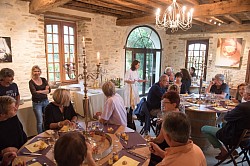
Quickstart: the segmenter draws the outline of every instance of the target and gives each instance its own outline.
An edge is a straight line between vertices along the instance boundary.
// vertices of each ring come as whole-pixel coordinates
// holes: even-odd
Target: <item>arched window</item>
[[[159,80],[160,73],[161,59],[161,55],[162,47],[161,42],[159,36],[155,30],[148,26],[138,26],[133,29],[129,34],[127,38],[125,49],[126,51],[126,62],[125,64],[126,72],[131,66],[132,61],[136,59],[140,61],[140,65],[141,65],[140,69],[138,71],[141,79],[146,79],[149,81],[146,83],[140,84],[139,91],[140,96],[146,95],[148,92],[149,87],[154,83]]]

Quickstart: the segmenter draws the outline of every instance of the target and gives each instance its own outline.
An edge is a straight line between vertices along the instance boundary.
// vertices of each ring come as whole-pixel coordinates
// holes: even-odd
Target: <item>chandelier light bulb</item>
[[[213,23],[216,24],[216,21]]]
[[[160,14],[160,8],[158,8],[156,12],[156,16],[159,16]]]
[[[190,12],[187,12],[187,10],[186,6],[182,6],[177,3],[176,0],[173,0],[172,4],[168,7],[166,9],[162,15],[160,15],[160,10],[158,9],[156,13],[156,27],[160,29],[171,29],[171,31],[172,33],[177,31],[179,28],[185,31],[191,28],[192,26],[193,8],[188,11]]]

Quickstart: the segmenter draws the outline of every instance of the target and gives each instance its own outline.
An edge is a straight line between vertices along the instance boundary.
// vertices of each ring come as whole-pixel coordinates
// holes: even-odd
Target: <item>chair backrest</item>
[[[249,146],[250,142],[250,129],[244,129],[239,140],[238,145],[238,146],[242,144],[246,144],[244,145],[248,144]]]

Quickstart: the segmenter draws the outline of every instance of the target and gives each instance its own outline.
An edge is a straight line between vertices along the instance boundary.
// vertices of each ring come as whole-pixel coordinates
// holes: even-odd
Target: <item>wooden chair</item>
[[[225,163],[226,164],[233,162],[235,166],[237,166],[238,163],[242,163],[246,161],[248,162],[248,165],[250,165],[249,156],[248,158],[248,153],[250,153],[250,129],[245,129],[241,135],[241,136],[237,144],[237,145],[232,146],[226,145],[225,146],[228,152],[227,155],[224,156],[223,159],[218,162],[215,166],[217,166],[224,162],[230,155],[231,160]],[[233,152],[240,147],[241,150],[239,154],[239,156],[233,156]],[[236,159],[243,154],[244,155],[241,161],[240,162],[236,162]]]

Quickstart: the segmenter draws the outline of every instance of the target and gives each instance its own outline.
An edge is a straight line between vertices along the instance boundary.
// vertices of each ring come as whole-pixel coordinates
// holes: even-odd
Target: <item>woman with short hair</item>
[[[5,153],[12,152],[16,153],[18,150],[20,148],[26,143],[27,139],[26,133],[24,132],[23,127],[17,116],[17,109],[15,105],[16,101],[15,99],[9,96],[0,96],[0,153],[1,151],[0,160],[1,162],[2,158],[2,157]]]
[[[115,92],[115,85],[110,81],[107,82],[102,85],[102,90],[107,99],[105,103],[103,113],[102,111],[100,122],[105,123],[120,125],[127,126],[127,112],[125,108],[123,99],[122,98],[119,94]]]
[[[60,89],[56,89],[53,94],[53,99],[54,101],[49,103],[45,109],[45,122],[44,122],[46,131],[47,130],[50,129],[59,129],[64,126],[67,125],[69,125],[73,127],[73,129],[76,125],[77,117],[77,115],[75,111],[71,102],[70,93],[69,91],[70,90],[58,88]]]

